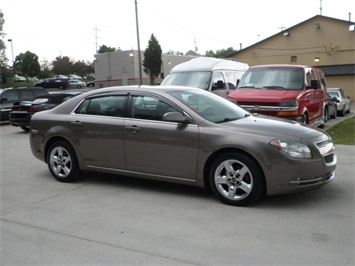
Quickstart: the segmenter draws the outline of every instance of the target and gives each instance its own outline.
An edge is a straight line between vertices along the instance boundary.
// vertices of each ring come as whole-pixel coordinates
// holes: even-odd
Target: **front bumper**
[[[282,194],[312,190],[317,189],[327,184],[335,178],[335,172],[337,161],[337,157],[335,153],[335,148],[332,142],[330,141],[319,141],[310,146],[314,158],[306,159],[295,159],[286,157],[270,147],[265,153],[265,159],[269,167],[264,170],[267,186],[267,194],[270,195]]]

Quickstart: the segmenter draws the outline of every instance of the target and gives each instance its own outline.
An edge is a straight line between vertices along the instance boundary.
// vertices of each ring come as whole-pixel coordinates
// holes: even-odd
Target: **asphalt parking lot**
[[[28,134],[8,124],[0,126],[1,164],[0,265],[152,265],[294,265],[354,265],[355,202],[354,198],[355,146],[337,145],[338,162],[336,177],[331,183],[319,190],[300,194],[267,197],[250,207],[233,207],[222,204],[211,194],[203,189],[179,185],[87,172],[78,182],[67,184],[57,182],[50,174],[45,164],[32,156],[28,141]]]

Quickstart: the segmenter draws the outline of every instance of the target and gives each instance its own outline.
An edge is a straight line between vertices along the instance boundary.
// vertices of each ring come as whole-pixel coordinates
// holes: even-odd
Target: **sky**
[[[186,53],[197,48],[198,53],[204,55],[207,50],[215,51],[231,47],[237,50],[244,48],[280,32],[284,28],[289,28],[318,14],[347,21],[351,12],[351,21],[355,21],[355,6],[352,0],[222,0],[215,1],[197,0],[103,0],[99,1],[67,0],[0,0],[0,8],[4,15],[5,22],[3,26],[3,31],[6,35],[4,41],[7,46],[6,53],[7,57],[11,62],[13,53],[14,57],[27,51],[35,53],[41,61],[45,60],[52,61],[58,56],[67,56],[74,60],[93,61],[96,50],[102,45],[118,48],[125,50],[138,49],[136,19],[138,20],[140,50],[145,51],[152,33],[156,37],[164,53],[171,51]]]

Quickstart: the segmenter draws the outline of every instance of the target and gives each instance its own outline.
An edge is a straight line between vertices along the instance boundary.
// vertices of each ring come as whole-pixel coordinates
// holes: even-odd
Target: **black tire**
[[[51,145],[48,151],[47,156],[47,162],[49,170],[55,179],[61,182],[72,182],[76,180],[80,177],[81,173],[77,159],[74,151],[70,144],[64,141],[57,141]]]
[[[344,117],[345,115],[345,105],[342,110],[339,112],[339,116]]]
[[[308,118],[307,112],[306,114],[305,112],[302,116],[301,121],[303,124],[308,124],[309,123]]]
[[[21,126],[21,129],[27,132],[29,132],[30,129],[29,126]]]
[[[80,85],[75,86],[78,88],[76,89],[81,89],[83,87]]]
[[[332,116],[331,114],[331,118],[334,118],[334,120],[337,116],[337,111],[336,108],[334,112]]]
[[[328,119],[328,109],[326,108],[324,108],[323,115],[323,122],[326,123]]]
[[[262,195],[264,193],[265,187],[264,177],[260,167],[252,158],[244,154],[233,152],[229,152],[217,158],[212,165],[209,172],[209,184],[214,194],[223,202],[230,205],[239,206],[244,206],[252,203],[259,199]],[[229,170],[225,168],[229,166]]]

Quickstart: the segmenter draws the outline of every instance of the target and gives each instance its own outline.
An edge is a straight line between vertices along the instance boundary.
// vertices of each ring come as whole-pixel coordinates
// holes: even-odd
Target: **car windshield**
[[[162,81],[161,85],[169,85],[186,86],[198,88],[202,89],[207,90],[209,89],[209,85],[211,81],[212,76],[212,72],[206,71],[195,71],[191,72],[174,72],[170,74]]]
[[[335,91],[328,91],[328,93],[331,97],[335,98],[333,97],[339,97],[339,93]]]
[[[206,119],[212,122],[219,123],[226,122],[243,118],[251,114],[233,103],[221,97],[215,95],[211,93],[207,93],[203,91],[193,90],[188,90],[186,91],[168,91],[167,93],[171,95],[178,100],[193,110],[201,116]]]
[[[304,77],[303,69],[281,68],[257,68],[253,69],[249,69],[242,78],[238,86],[238,89],[248,88],[265,89],[275,89],[298,90],[302,90],[305,78]]]

